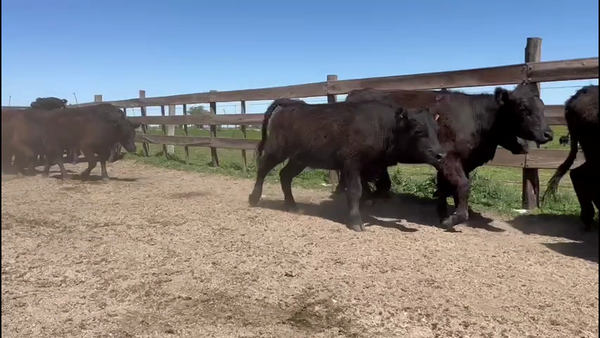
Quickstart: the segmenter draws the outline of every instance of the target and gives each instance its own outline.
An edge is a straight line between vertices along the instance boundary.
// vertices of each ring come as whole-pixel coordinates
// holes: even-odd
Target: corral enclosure
[[[333,199],[324,191],[294,189],[301,214],[283,212],[280,186],[266,184],[264,203],[253,209],[246,204],[252,181],[147,166],[131,161],[117,161],[108,167],[112,180],[107,183],[56,180],[36,177],[2,179],[2,335],[9,337],[323,337],[598,337],[598,233],[581,234],[561,217],[526,215],[509,220],[477,215],[456,235],[438,229],[433,205],[405,198],[367,208],[369,229],[360,235],[341,226],[346,209],[345,199]],[[537,82],[598,78],[598,58],[539,62],[539,39],[529,39],[524,64],[453,72],[338,81],[336,76],[328,76],[325,82],[284,87],[146,98],[143,90],[136,99],[109,102],[124,108],[144,125],[137,141],[143,144],[142,155],[151,156],[150,146],[162,148],[165,155],[177,150],[192,158],[195,149],[210,148],[213,165],[218,167],[226,152],[235,151],[243,166],[250,165],[250,153],[257,144],[258,132],[247,127],[262,124],[263,114],[245,114],[249,101],[326,96],[330,102],[351,90],[367,87],[379,89],[417,89],[456,88],[513,84],[526,80]],[[490,166],[522,168],[524,207],[535,208],[539,191],[538,170],[553,169],[567,156],[564,150],[532,149],[529,155],[512,155],[500,148]],[[548,106],[546,113],[552,125],[564,126],[563,106]],[[240,114],[220,115],[216,103],[240,101]],[[191,104],[209,104],[209,114],[190,114]],[[148,116],[148,107],[159,107],[162,116]],[[221,125],[241,125],[240,130],[217,130]],[[67,165],[67,169],[82,170],[85,164]],[[193,125],[210,125],[206,133]],[[152,124],[162,125],[161,131],[147,128]]]
[[[281,98],[310,98],[326,96],[328,102],[335,102],[338,97],[356,89],[369,88],[387,90],[402,89],[423,90],[512,85],[527,81],[534,83],[594,79],[598,78],[598,57],[557,61],[541,62],[542,42],[540,38],[527,38],[524,63],[504,66],[445,72],[348,80],[338,80],[338,75],[328,75],[324,82],[277,87],[220,92],[216,91],[160,97],[146,97],[145,90],[140,90],[139,98],[107,102],[126,109],[131,116],[133,109],[140,109],[140,115],[130,117],[142,123],[142,133],[136,139],[143,144],[144,156],[148,156],[149,144],[161,144],[165,155],[172,154],[175,146],[185,147],[185,156],[189,158],[189,147],[210,147],[212,166],[218,167],[220,163],[217,148],[241,150],[242,164],[245,171],[248,161],[246,152],[256,149],[259,140],[248,138],[247,126],[261,126],[263,114],[246,114],[248,102]],[[522,208],[533,209],[539,206],[540,184],[539,169],[556,169],[567,156],[566,150],[538,149],[533,144],[528,155],[514,155],[500,147],[494,159],[487,166],[522,168]],[[564,105],[547,105],[545,114],[552,126],[564,126]],[[219,137],[218,128],[223,125],[241,125],[241,138]],[[240,101],[240,114],[218,114],[217,103]],[[189,131],[191,125],[210,125],[210,136],[197,136]],[[191,104],[209,104],[209,111],[205,114],[189,114]],[[156,106],[160,107],[161,116],[148,116],[147,109]],[[162,125],[163,136],[148,129],[148,125]],[[102,95],[96,95],[94,102],[77,105],[82,106],[102,101]],[[331,183],[336,183],[337,173],[333,172],[329,175]],[[175,135],[175,125],[182,126],[182,135]],[[177,116],[178,104],[182,108]],[[580,155],[576,165],[582,160]]]

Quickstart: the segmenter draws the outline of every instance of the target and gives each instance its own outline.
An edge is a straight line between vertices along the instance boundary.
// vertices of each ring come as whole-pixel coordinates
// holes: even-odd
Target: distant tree
[[[200,114],[206,114],[210,113],[204,106],[198,105],[200,106],[195,106],[191,107],[188,109],[188,113],[191,115]]]
[[[209,112],[204,106],[198,105],[199,106],[194,106],[189,108],[188,110],[188,114],[192,115],[205,114],[210,114],[210,110]],[[196,125],[197,129],[198,128],[204,129],[204,125]]]

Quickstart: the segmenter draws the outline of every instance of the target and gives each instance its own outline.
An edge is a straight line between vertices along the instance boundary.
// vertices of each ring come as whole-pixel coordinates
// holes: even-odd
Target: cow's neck
[[[470,169],[464,168],[469,171],[491,160],[494,156],[499,143],[499,135],[503,132],[503,128],[500,117],[499,106],[493,95],[486,94],[477,95],[479,100],[477,108],[474,112],[476,116],[474,116],[477,121],[477,140],[473,147],[469,162],[476,161],[467,165]]]
[[[479,132],[482,137],[489,138],[494,136],[501,131],[502,127],[499,111],[500,107],[492,94],[481,94],[477,95],[479,100],[478,108],[475,112],[476,116],[475,117],[478,122],[477,127]]]

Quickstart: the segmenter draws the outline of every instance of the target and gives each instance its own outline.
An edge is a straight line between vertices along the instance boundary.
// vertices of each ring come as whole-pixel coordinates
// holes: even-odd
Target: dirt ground
[[[598,337],[598,233],[583,235],[577,232],[578,223],[540,217],[525,217],[510,223],[495,221],[487,225],[485,217],[474,215],[470,226],[458,226],[459,233],[448,233],[436,227],[435,206],[400,197],[364,208],[364,218],[372,224],[361,234],[344,227],[346,212],[345,198],[331,199],[327,192],[294,189],[302,214],[282,212],[282,195],[279,185],[266,186],[264,202],[251,209],[246,202],[254,182],[217,176],[160,169],[122,160],[109,166],[110,182],[63,182],[55,178],[2,176],[2,337],[419,337]],[[66,166],[76,172],[83,170],[84,164]]]

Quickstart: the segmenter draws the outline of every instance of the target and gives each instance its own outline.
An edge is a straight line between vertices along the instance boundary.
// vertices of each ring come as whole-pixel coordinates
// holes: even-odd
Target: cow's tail
[[[261,157],[264,150],[264,147],[266,143],[267,138],[267,134],[268,124],[271,117],[276,108],[282,104],[282,103],[286,103],[290,101],[290,99],[275,99],[271,104],[266,110],[261,128],[261,139],[257,147],[256,152],[257,158]]]
[[[564,162],[559,166],[554,174],[549,181],[545,192],[542,198],[542,204],[544,204],[548,197],[555,195],[560,181],[573,164],[576,158],[578,150],[578,140],[575,133],[570,133],[570,150],[568,155]]]

